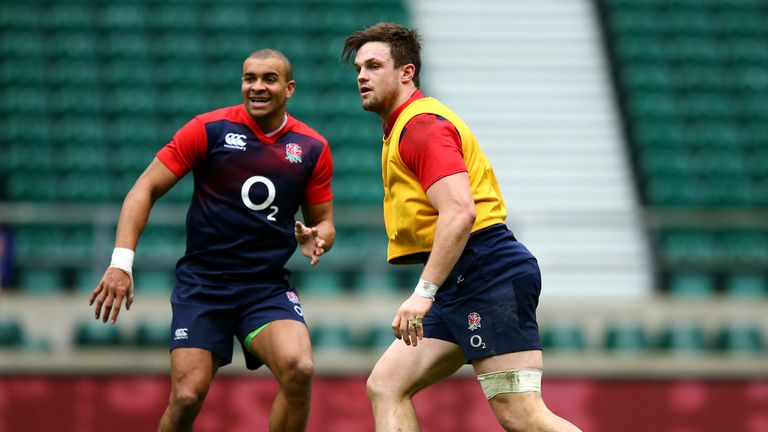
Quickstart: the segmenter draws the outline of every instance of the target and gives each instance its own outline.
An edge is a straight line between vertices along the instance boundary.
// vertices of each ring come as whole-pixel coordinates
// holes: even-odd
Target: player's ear
[[[414,80],[416,67],[412,64],[407,64],[400,67],[401,83],[405,84]]]
[[[296,85],[294,80],[291,80],[287,82],[286,87],[286,97],[289,98],[294,94]]]

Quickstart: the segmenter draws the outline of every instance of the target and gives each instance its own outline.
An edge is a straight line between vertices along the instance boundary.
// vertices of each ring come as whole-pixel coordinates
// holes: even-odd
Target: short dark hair
[[[266,48],[255,51],[250,54],[248,58],[262,59],[266,59],[270,58],[277,59],[283,62],[285,66],[286,72],[286,82],[292,80],[292,66],[290,60],[281,52],[277,50],[269,48]]]
[[[422,38],[414,29],[409,29],[399,23],[378,23],[362,30],[357,31],[346,38],[341,56],[344,62],[348,64],[350,60],[363,45],[370,42],[384,42],[389,44],[395,68],[411,63],[415,66],[414,83],[419,88],[419,74],[421,67],[420,53]]]

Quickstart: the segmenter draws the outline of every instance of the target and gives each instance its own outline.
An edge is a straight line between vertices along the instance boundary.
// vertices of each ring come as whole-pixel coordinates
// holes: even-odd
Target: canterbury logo
[[[246,136],[241,134],[231,133],[227,133],[225,136],[225,143],[224,147],[245,150],[246,142],[245,143]]]
[[[188,329],[186,328],[179,328],[175,330],[174,335],[174,340],[188,339]]]

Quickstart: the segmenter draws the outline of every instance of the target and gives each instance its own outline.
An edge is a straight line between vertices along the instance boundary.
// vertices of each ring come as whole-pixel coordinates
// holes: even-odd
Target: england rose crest
[[[286,294],[290,302],[295,304],[299,304],[300,302],[299,296],[294,292],[292,291],[287,291]]]
[[[302,151],[301,147],[297,144],[293,143],[286,144],[286,158],[289,162],[294,163],[302,163]]]
[[[473,312],[468,315],[468,329],[472,331],[477,330],[475,329],[481,328],[481,317],[478,313],[474,312]]]

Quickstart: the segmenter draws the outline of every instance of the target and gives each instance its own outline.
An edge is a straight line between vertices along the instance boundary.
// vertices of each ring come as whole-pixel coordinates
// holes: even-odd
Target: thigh
[[[303,322],[290,319],[284,319],[271,322],[250,341],[249,351],[270,368],[276,375],[290,368],[295,367],[298,363],[311,361],[312,357],[311,343],[307,327]]]
[[[402,340],[395,340],[378,360],[371,374],[370,380],[394,389],[399,393],[406,394],[413,394],[449,376],[465,364],[466,360],[458,345],[454,343],[438,339],[425,338],[415,346],[407,346]]]
[[[501,371],[515,369],[527,368],[543,370],[543,358],[541,349],[524,351],[504,354],[477,359],[472,362],[472,364],[476,374],[481,374]]]
[[[197,348],[213,353],[222,360],[222,365],[230,364],[232,358],[233,338],[236,328],[234,309],[224,304],[171,302],[173,313],[170,340],[170,349],[174,352],[180,349],[188,349]]]
[[[294,290],[275,292],[272,296],[245,303],[239,310],[237,336],[243,348],[247,368],[252,370],[258,368],[263,364],[267,364],[271,369],[276,366],[275,360],[281,358],[293,358],[300,353],[306,356],[311,356],[311,350],[308,331],[303,316],[303,310],[298,296]],[[251,339],[253,332],[257,332],[256,336]]]
[[[193,390],[204,393],[206,393],[218,369],[223,360],[208,350],[197,348],[177,348],[171,351],[171,374],[172,384],[174,391],[185,389]]]

